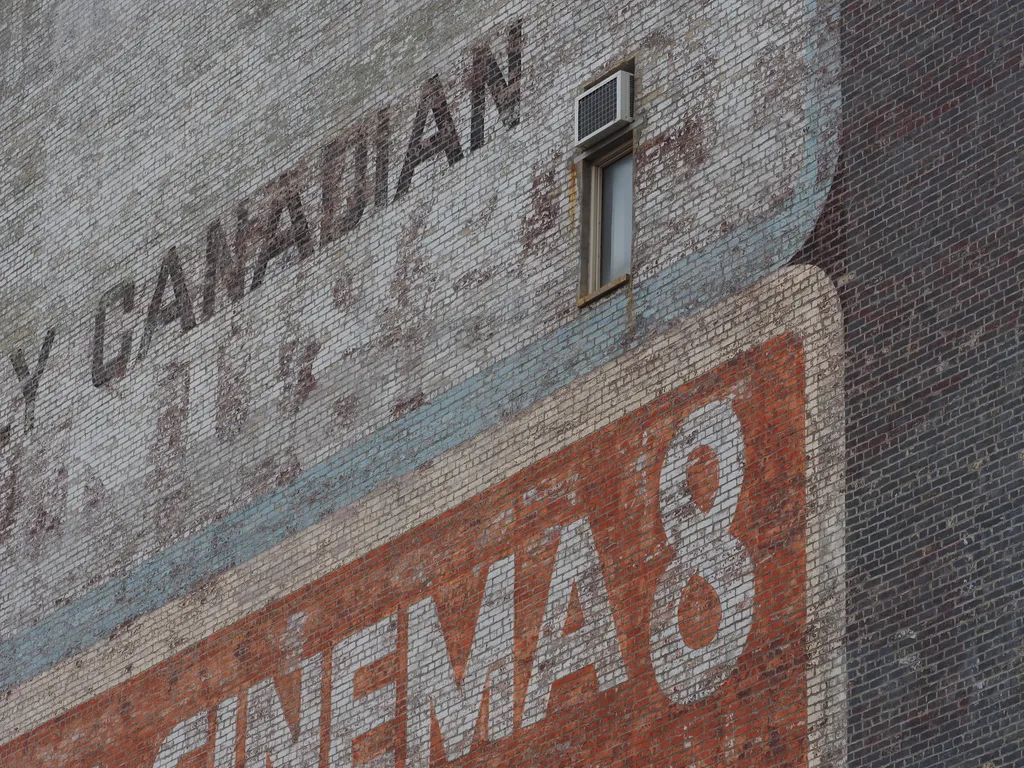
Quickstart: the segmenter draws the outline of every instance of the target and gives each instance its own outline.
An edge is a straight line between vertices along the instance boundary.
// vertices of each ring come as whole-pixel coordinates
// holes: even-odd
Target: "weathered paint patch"
[[[323,518],[324,509],[270,511],[262,496],[307,471],[345,466],[353,481],[336,494],[349,502],[491,426],[646,338],[660,323],[712,304],[788,261],[810,232],[831,181],[839,107],[834,2],[628,3],[613,18],[599,1],[579,5],[567,27],[557,6],[453,0],[440,15],[433,4],[360,3],[343,13],[323,2],[134,7],[85,14],[68,0],[16,4],[20,74],[2,98],[14,171],[2,181],[6,228],[0,308],[0,444],[0,580],[0,664],[23,680],[230,566]],[[633,298],[578,313],[579,221],[570,208],[571,96],[581,84],[627,57],[638,69],[639,146],[658,147],[637,185]],[[51,456],[62,488],[59,522],[36,520],[34,454]],[[33,399],[33,434],[22,436],[27,406],[13,351],[32,373],[50,328],[57,330]],[[189,392],[177,394],[171,419],[164,372],[178,365]],[[692,120],[704,127],[700,153],[672,141]],[[413,171],[407,193],[394,203],[405,167]],[[406,162],[422,106],[426,123]],[[238,540],[241,529],[266,536],[252,543]],[[440,125],[452,146],[432,142]],[[615,313],[632,312],[628,334]],[[251,513],[260,517],[256,527],[237,523]]]

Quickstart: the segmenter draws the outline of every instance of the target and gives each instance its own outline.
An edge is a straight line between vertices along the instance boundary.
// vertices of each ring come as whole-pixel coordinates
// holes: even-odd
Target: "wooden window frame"
[[[634,152],[634,126],[631,126],[610,137],[578,158],[578,177],[580,181],[581,241],[579,298],[576,305],[581,307],[629,282],[630,273],[625,274],[605,284],[601,284],[601,227],[603,180],[603,170],[612,163]]]

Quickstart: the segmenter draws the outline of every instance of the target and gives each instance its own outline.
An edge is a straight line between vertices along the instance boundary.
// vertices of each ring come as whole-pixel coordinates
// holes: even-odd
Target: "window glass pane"
[[[632,154],[628,154],[603,168],[602,172],[601,213],[601,255],[600,280],[603,285],[629,272],[632,230],[633,162]]]

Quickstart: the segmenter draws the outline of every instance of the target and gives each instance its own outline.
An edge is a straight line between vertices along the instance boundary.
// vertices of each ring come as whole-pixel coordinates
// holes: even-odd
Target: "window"
[[[601,201],[600,264],[600,284],[605,285],[629,273],[632,231],[633,156],[631,151],[595,170],[601,175],[599,183]]]
[[[631,263],[633,208],[633,132],[629,130],[612,138],[582,159],[582,261],[580,295],[580,305],[627,281]]]

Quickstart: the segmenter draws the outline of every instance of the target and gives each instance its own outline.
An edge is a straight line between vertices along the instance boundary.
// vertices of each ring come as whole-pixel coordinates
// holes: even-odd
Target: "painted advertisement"
[[[10,118],[3,133],[10,169],[0,180],[4,246],[0,251],[0,679],[0,695],[105,638],[120,625],[156,609],[323,518],[302,511],[260,537],[234,537],[272,496],[328,463],[348,462],[353,475],[372,452],[375,472],[346,488],[348,502],[408,472],[407,454],[435,457],[595,369],[672,321],[713,305],[788,263],[813,230],[830,188],[839,147],[838,3],[833,0],[712,2],[518,3],[507,0],[349,4],[344,12],[317,0],[169,5],[126,4],[101,33],[71,0],[46,0],[0,9],[19,61],[0,100]],[[582,88],[628,60],[635,70],[634,227],[630,289],[578,310],[582,221],[573,103]],[[203,537],[232,541],[214,559],[191,556]],[[150,572],[173,570],[172,589],[134,590],[128,582],[160,583]]]
[[[818,337],[793,323],[767,323],[767,314],[739,349],[695,356],[712,365],[680,382],[656,373],[653,392],[614,419],[601,418],[551,451],[546,440],[519,446],[518,454],[540,453],[511,474],[488,484],[457,503],[360,552],[351,546],[359,515],[340,509],[331,524],[348,528],[346,561],[144,669],[126,670],[122,682],[0,746],[0,764],[50,768],[379,766],[480,765],[608,766],[665,765],[796,766],[831,764],[837,752],[836,703],[842,696],[841,636],[833,631],[841,601],[841,499],[823,428],[821,386],[838,372]],[[340,548],[305,544],[299,565],[279,570],[312,574]],[[629,376],[669,354],[657,345],[632,359]],[[229,594],[215,588],[195,600],[214,609]],[[397,494],[394,520],[409,518],[398,504],[416,504],[423,496]],[[145,628],[136,628],[134,655],[145,659]],[[735,303],[718,314],[743,312],[756,323],[758,310]],[[424,468],[436,485],[446,468]]]

